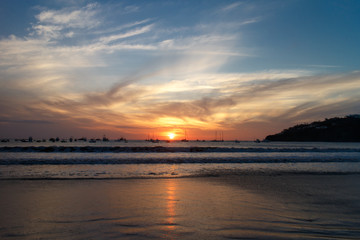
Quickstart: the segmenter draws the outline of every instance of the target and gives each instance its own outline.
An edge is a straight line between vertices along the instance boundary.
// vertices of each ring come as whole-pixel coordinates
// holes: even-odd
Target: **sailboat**
[[[153,132],[153,138],[150,138],[150,134],[149,133],[147,139],[144,140],[150,142],[155,143],[159,143],[160,141],[157,137],[155,140],[155,135]]]
[[[184,131],[184,139],[181,140],[181,142],[188,142],[187,137],[187,133],[185,129]]]
[[[219,133],[220,137],[220,140],[218,140],[218,135],[216,130],[215,133],[215,139],[211,141],[214,142],[224,142],[223,132],[221,132]]]

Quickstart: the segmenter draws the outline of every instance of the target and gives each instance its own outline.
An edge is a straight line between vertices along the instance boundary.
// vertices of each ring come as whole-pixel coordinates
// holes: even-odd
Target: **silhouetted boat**
[[[218,139],[218,135],[216,130],[215,132],[215,139],[210,142],[224,142],[223,132],[220,132],[220,137],[219,135],[220,139]]]
[[[184,132],[184,139],[181,140],[181,142],[187,142],[190,140],[187,140],[187,133],[185,129]]]
[[[126,141],[126,138],[120,137],[122,138],[118,138],[116,141],[115,139],[115,142],[119,142]]]

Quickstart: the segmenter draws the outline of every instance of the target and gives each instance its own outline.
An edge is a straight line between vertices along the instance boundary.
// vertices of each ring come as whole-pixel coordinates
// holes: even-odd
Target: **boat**
[[[117,142],[123,142],[121,141],[127,142],[127,139],[123,137],[120,138],[114,141]],[[147,139],[146,141],[148,141]]]
[[[218,139],[218,135],[216,130],[215,133],[215,139],[210,142],[224,142],[224,136],[223,132],[220,132],[219,135],[220,139]]]
[[[181,140],[181,142],[187,142],[190,140],[187,140],[187,133],[185,129],[184,132],[184,139]]]

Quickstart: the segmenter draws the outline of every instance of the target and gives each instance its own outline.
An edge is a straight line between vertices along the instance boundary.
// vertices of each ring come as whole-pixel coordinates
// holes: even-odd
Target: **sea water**
[[[195,141],[183,142],[178,141],[153,143],[145,141],[136,141],[120,142],[110,141],[97,143],[81,142],[63,143],[59,142],[33,143],[11,142],[0,144],[0,179],[55,178],[124,178],[200,176],[260,172],[282,172],[343,173],[360,173],[360,143],[290,142],[234,142],[230,141],[218,142],[199,142]]]
[[[154,143],[142,141],[111,142],[33,143],[11,142],[0,144],[0,240],[70,239],[82,240],[94,239],[360,239],[360,145],[356,143],[237,142],[164,142]]]

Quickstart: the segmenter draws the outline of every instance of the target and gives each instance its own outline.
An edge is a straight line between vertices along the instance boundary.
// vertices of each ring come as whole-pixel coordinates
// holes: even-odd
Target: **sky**
[[[92,137],[101,137],[105,134],[109,138],[145,139],[149,136],[165,140],[170,132],[175,134],[175,139],[183,139],[185,131],[188,139],[212,139],[223,134],[225,140],[249,140],[260,139],[297,124],[360,113],[360,0],[304,0],[274,1],[269,0],[223,1],[204,0],[140,1],[35,0],[31,1],[1,0],[0,5],[0,138],[7,138]]]

